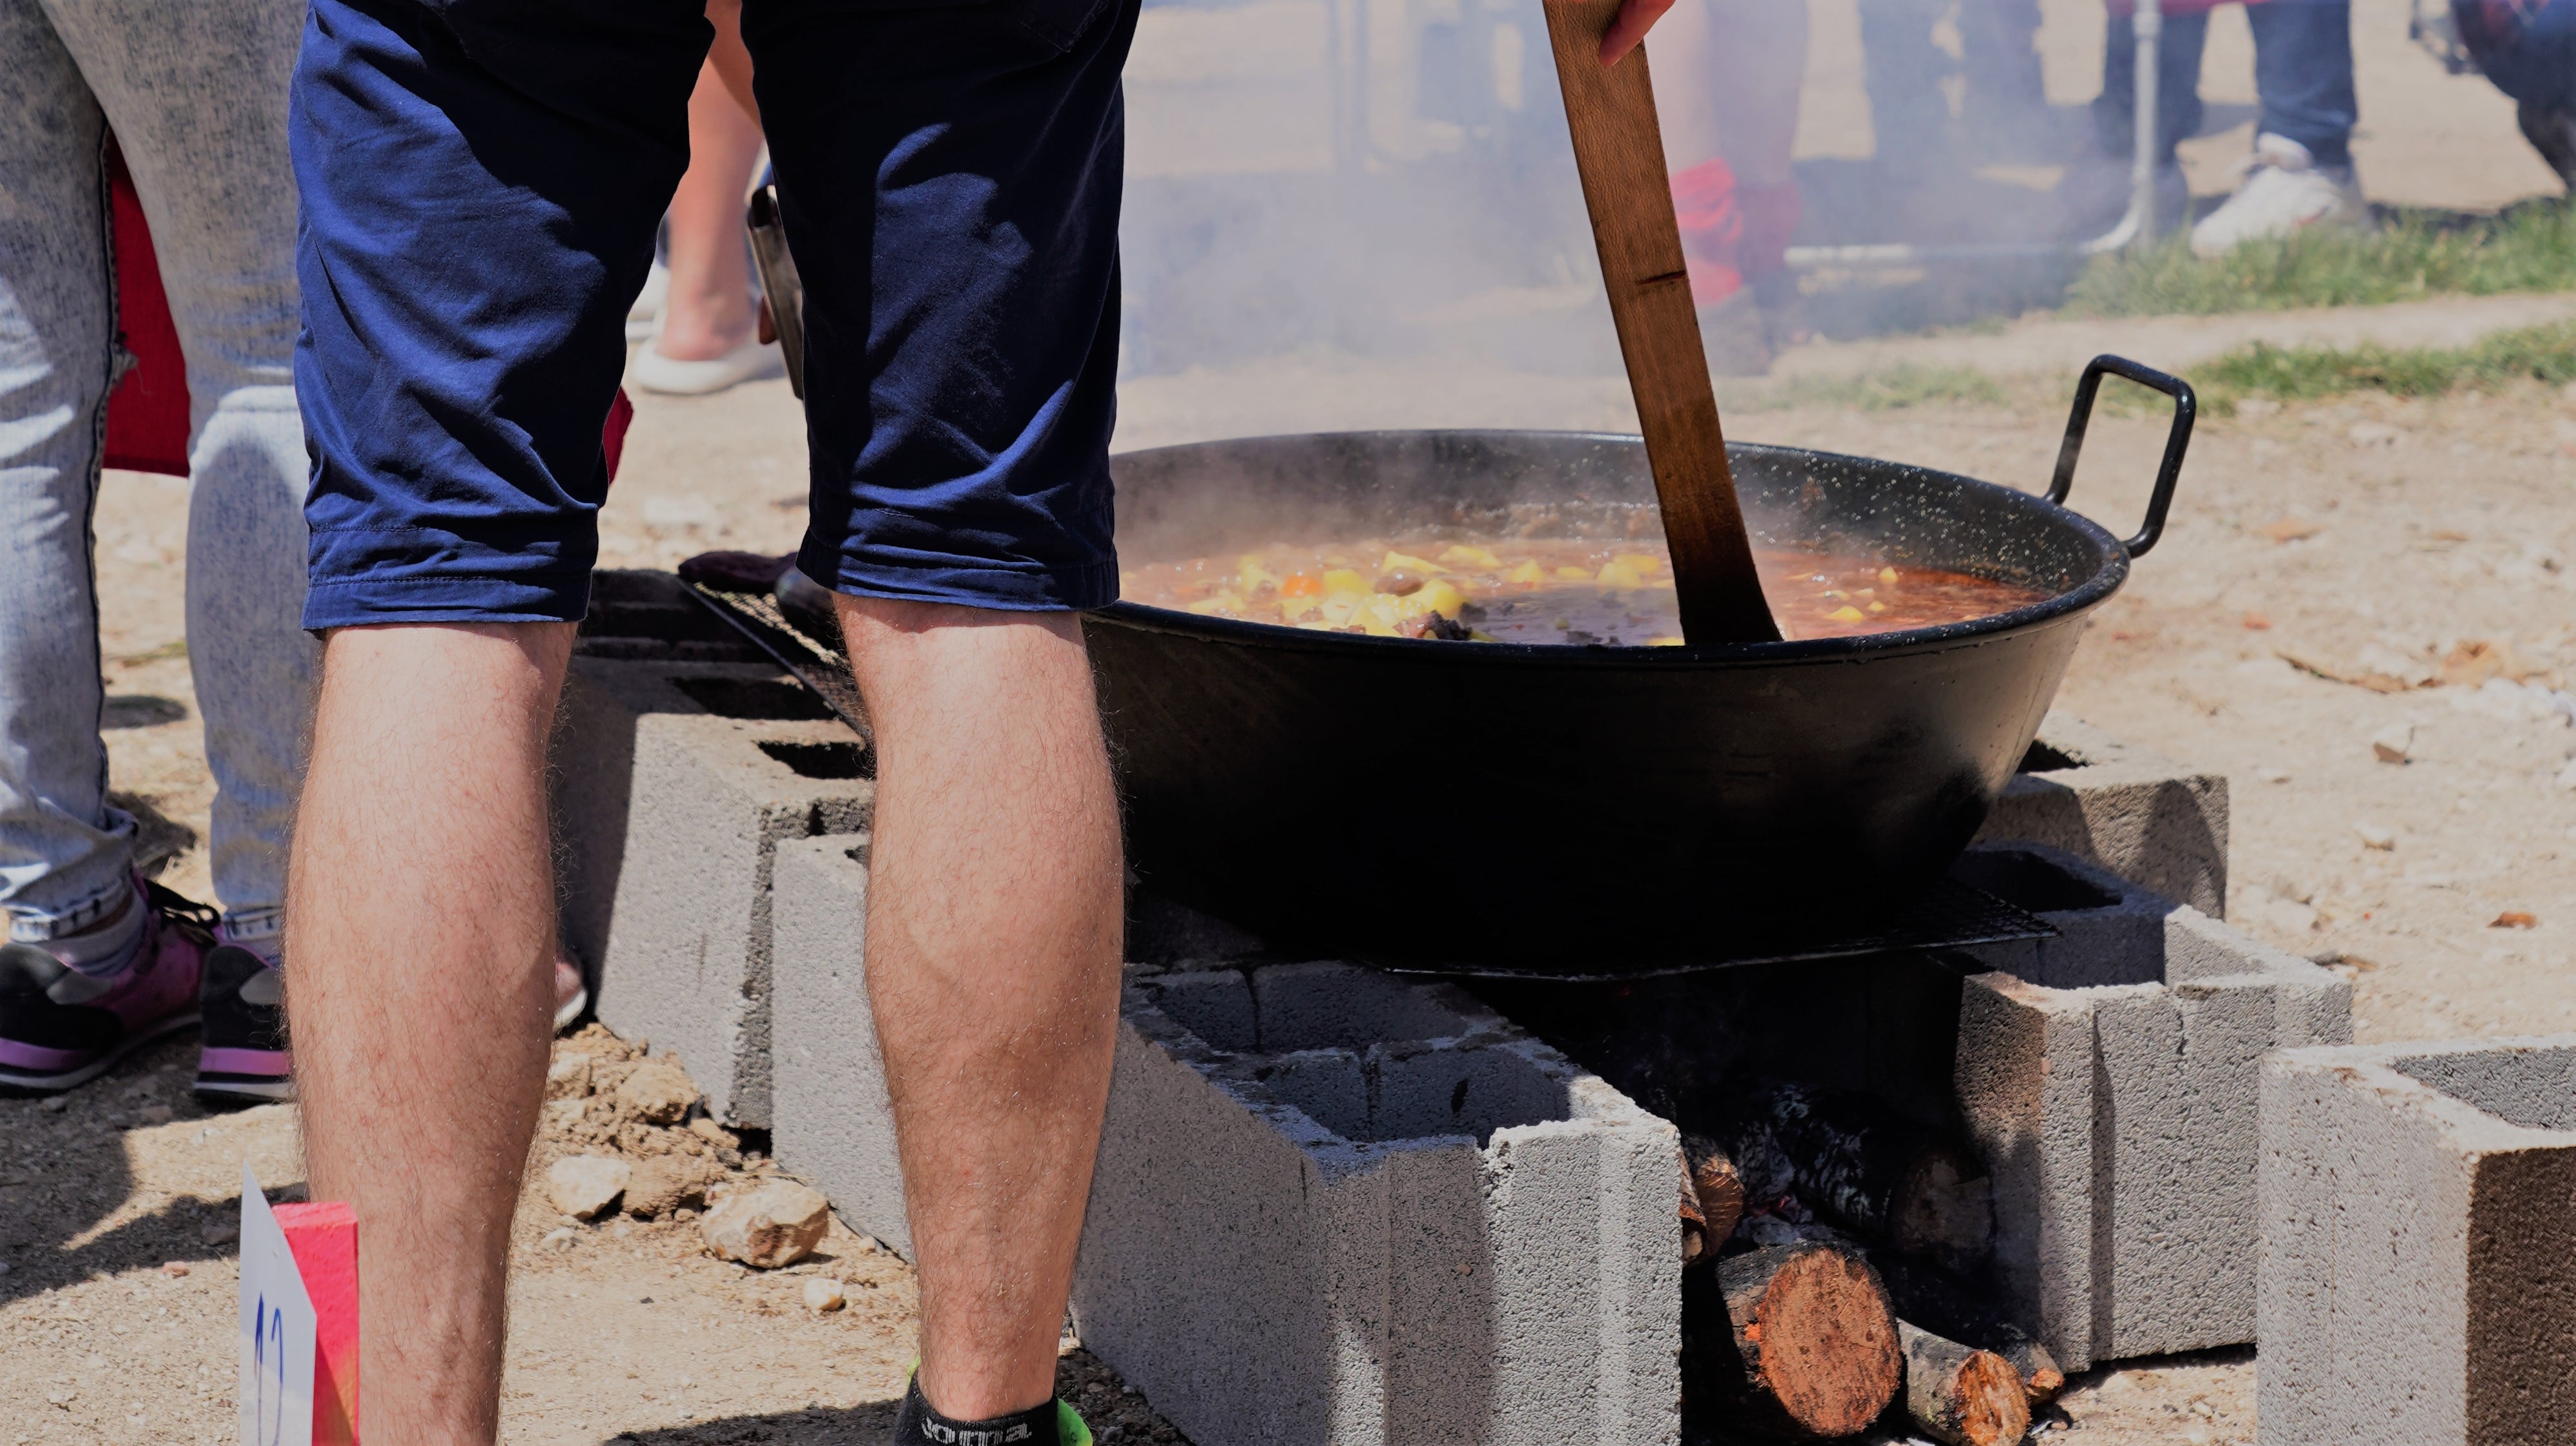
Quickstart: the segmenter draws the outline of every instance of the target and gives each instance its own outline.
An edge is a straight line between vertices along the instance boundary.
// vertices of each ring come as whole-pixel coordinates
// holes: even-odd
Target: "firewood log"
[[[1884,1256],[1872,1256],[1897,1315],[1935,1333],[2001,1356],[2020,1373],[2027,1399],[2033,1407],[2045,1405],[2062,1392],[2066,1381],[2062,1370],[2048,1349],[2012,1320],[2000,1306],[1966,1283],[1918,1262]]]
[[[1895,1321],[1876,1275],[1857,1252],[1822,1242],[1810,1241],[1721,1257],[1711,1269],[1686,1272],[1684,1295],[1685,1408],[1696,1421],[1797,1441],[1835,1438],[1863,1430],[1884,1411],[1901,1386],[1902,1368]]]
[[[1685,1135],[1683,1141],[1689,1180],[1689,1192],[1693,1197],[1707,1244],[1711,1252],[1731,1236],[1744,1210],[1745,1188],[1731,1156],[1715,1141],[1704,1136]]]
[[[2030,1426],[2030,1410],[2019,1373],[2001,1356],[1947,1339],[1900,1319],[1896,1325],[1904,1358],[1904,1412],[1916,1426],[1947,1446],[2018,1446]]]
[[[1794,1171],[1799,1198],[1813,1210],[1865,1240],[1933,1260],[1954,1271],[1973,1272],[1990,1256],[1993,1224],[1990,1181],[1971,1151],[1953,1136],[1921,1126],[1868,1097],[1779,1082],[1755,1093],[1745,1123],[1764,1130]]]

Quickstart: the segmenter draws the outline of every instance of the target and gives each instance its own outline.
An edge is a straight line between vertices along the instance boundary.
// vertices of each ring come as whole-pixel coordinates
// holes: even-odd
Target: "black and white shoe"
[[[281,972],[252,950],[231,944],[220,944],[206,958],[202,978],[200,1008],[202,1034],[201,1060],[193,1091],[202,1099],[232,1102],[273,1102],[293,1099],[292,1060],[287,1043]]]

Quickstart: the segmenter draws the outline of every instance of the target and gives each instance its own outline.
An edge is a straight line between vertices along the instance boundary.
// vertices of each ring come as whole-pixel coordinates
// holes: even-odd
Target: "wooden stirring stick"
[[[1543,0],[1545,13],[1587,206],[1673,560],[1684,636],[1690,645],[1777,640],[1781,636],[1764,599],[1728,462],[1671,199],[1645,52],[1641,46],[1609,68],[1599,60],[1600,43],[1621,0]]]

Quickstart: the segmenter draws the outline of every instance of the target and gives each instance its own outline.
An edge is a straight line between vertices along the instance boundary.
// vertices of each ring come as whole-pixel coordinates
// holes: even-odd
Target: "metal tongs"
[[[755,264],[762,285],[764,318],[780,345],[784,367],[794,395],[801,401],[805,398],[804,341],[801,306],[801,280],[787,242],[775,184],[760,185],[749,199],[747,227]]]

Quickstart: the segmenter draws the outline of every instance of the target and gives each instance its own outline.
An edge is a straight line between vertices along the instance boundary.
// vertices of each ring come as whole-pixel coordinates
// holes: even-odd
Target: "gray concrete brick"
[[[863,742],[785,674],[763,665],[585,657],[573,662],[555,742],[554,806],[563,938],[591,976],[596,1013],[612,1030],[681,1057],[719,1119],[755,1129],[771,1125],[771,866],[777,843],[867,827],[874,789]]]
[[[2262,1068],[2261,1121],[2258,1412],[2265,1446],[2537,1446],[2568,1441],[2576,1426],[2576,1146],[2576,1034],[2543,1037],[2292,1050],[2273,1055]]]
[[[2254,1339],[2260,1218],[2255,1195],[2260,1059],[2271,1050],[2349,1040],[2350,985],[2335,975],[2060,852],[2023,843],[2006,847],[2094,889],[2100,907],[2041,911],[2061,937],[1969,951],[1997,969],[1965,981],[1953,1084],[1963,1115],[1995,1175],[1998,1280],[2032,1327],[2072,1370],[2100,1360],[2242,1343]]]
[[[772,1037],[774,1065],[773,1148],[782,1166],[824,1193],[844,1222],[911,1258],[911,1244],[887,1086],[863,972],[867,869],[865,836],[829,836],[783,842],[777,848],[772,878],[773,913]]]
[[[1680,1160],[1675,1130],[1461,993],[1332,963],[1130,972],[1108,1117],[1073,1290],[1081,1337],[1201,1446],[1379,1443],[1652,1443],[1678,1440],[1679,1242],[1672,1216]]]
[[[1979,845],[2019,840],[2045,844],[2097,864],[2155,893],[2221,918],[2225,915],[2229,818],[2228,784],[2223,776],[2193,770],[2122,742],[2067,713],[2050,712],[2021,771],[2012,778],[1976,839]]]

